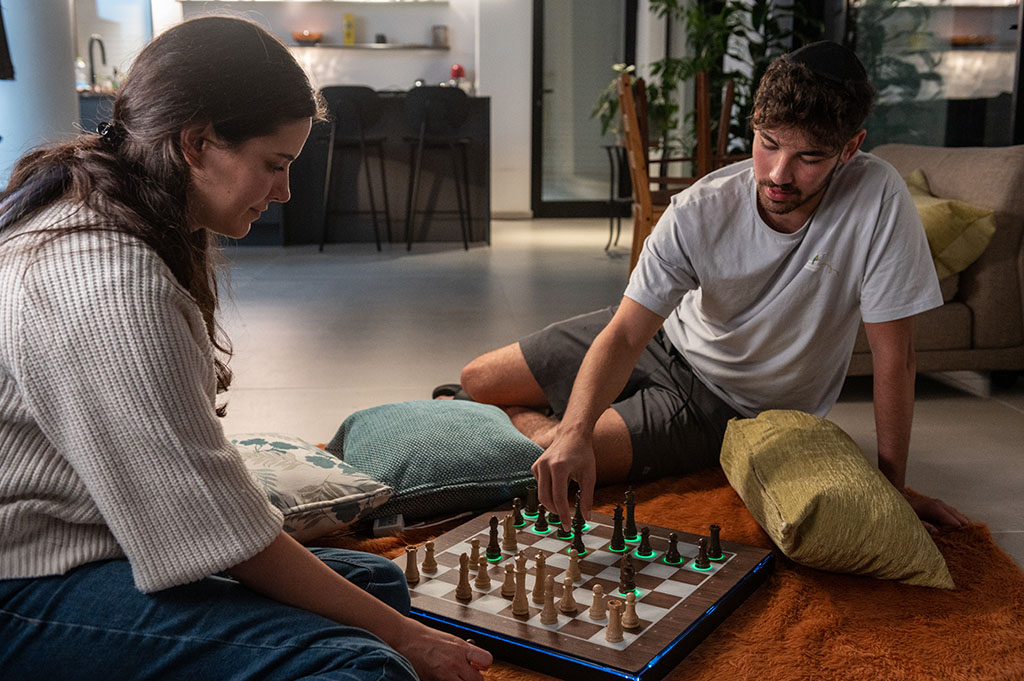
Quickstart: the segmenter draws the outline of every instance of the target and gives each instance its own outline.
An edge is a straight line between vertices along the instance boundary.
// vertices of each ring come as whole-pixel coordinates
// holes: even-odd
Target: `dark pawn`
[[[698,555],[694,562],[694,566],[699,569],[708,569],[711,565],[708,555],[707,548],[707,539],[702,537],[698,541]]]
[[[708,554],[710,559],[715,560],[721,559],[723,556],[720,540],[720,526],[716,524],[712,524],[710,527],[710,540],[708,548]]]
[[[649,530],[648,526],[640,529],[641,539],[637,552],[638,556],[649,556],[653,554],[653,550],[650,543]]]
[[[490,527],[490,531],[489,542],[485,552],[485,557],[490,560],[495,560],[501,558],[502,553],[498,536],[498,526],[499,522],[497,516],[492,516],[489,521]]]
[[[512,503],[513,521],[513,525],[517,527],[521,527],[525,525],[525,520],[522,514],[522,502],[520,497],[514,498]]]
[[[577,517],[574,517],[572,526],[573,536],[571,547],[576,550],[577,553],[580,557],[587,553],[586,546],[583,541],[583,535],[584,521],[581,515]]]
[[[561,521],[560,516],[556,513],[552,511],[548,513],[548,523],[552,525],[560,525]]]
[[[537,488],[535,485],[527,486],[527,496],[524,510],[527,515],[534,516],[538,511],[538,501]]]
[[[669,546],[665,557],[665,561],[672,564],[677,564],[681,562],[681,556],[678,550],[678,536],[675,532],[669,534]]]
[[[613,524],[613,533],[609,547],[612,551],[623,551],[626,546],[624,539],[623,528],[623,520],[622,507],[617,504],[614,509]]]
[[[570,539],[572,536],[572,530],[564,525],[559,523],[556,527],[556,531],[555,536],[561,539]],[[550,519],[549,517],[549,522],[551,522]]]
[[[632,539],[636,537],[638,533],[635,521],[635,497],[634,492],[630,489],[625,494],[625,501],[626,519],[624,529],[624,534],[626,538]]]
[[[577,490],[575,497],[575,506],[573,518],[571,524],[574,530],[575,530],[578,521],[581,528],[585,523],[581,508],[581,492]]]
[[[539,505],[537,508],[538,512],[538,516],[534,528],[537,532],[546,533],[549,529],[546,512],[543,505]]]
[[[635,580],[635,569],[632,563],[631,555],[627,554],[620,560],[620,578],[619,589],[620,593],[626,594],[630,592],[635,591],[636,587]]]

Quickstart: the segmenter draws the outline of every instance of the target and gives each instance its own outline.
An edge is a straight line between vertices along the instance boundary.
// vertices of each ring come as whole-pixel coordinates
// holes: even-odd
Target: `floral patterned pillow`
[[[307,542],[334,531],[348,527],[391,497],[392,488],[365,475],[331,454],[295,437],[274,433],[232,434],[229,439],[239,452],[249,473],[266,492],[270,501],[283,513],[285,520],[284,529],[299,542]]]

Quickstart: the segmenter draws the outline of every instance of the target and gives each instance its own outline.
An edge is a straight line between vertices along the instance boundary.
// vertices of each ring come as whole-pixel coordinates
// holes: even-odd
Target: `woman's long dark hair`
[[[8,186],[0,196],[0,233],[62,197],[85,205],[101,216],[103,224],[51,229],[53,236],[84,230],[115,230],[136,236],[155,250],[201,309],[212,344],[222,354],[216,360],[218,392],[226,390],[232,378],[226,362],[232,351],[216,322],[217,294],[216,271],[211,261],[217,236],[204,229],[192,231],[189,221],[188,193],[192,177],[181,148],[181,133],[187,126],[211,124],[217,136],[231,146],[274,133],[284,124],[307,118],[324,119],[322,100],[286,46],[253,22],[226,16],[206,16],[184,22],[155,37],[136,58],[116,96],[111,120],[104,128],[105,134],[83,134],[73,141],[41,148],[27,154],[16,164]]]

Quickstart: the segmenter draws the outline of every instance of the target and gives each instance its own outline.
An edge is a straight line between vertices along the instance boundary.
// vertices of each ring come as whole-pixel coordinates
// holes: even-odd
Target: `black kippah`
[[[852,50],[832,41],[822,41],[809,44],[794,51],[787,56],[788,61],[804,64],[815,74],[841,86],[851,82],[863,82],[868,80],[867,75],[862,63]]]

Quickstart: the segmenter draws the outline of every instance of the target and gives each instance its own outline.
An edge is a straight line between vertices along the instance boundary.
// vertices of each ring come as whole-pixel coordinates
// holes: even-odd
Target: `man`
[[[462,388],[472,399],[505,407],[516,427],[547,449],[533,467],[541,502],[564,518],[571,515],[566,489],[571,478],[580,484],[584,514],[589,512],[595,483],[647,478],[715,465],[728,419],[771,409],[795,409],[824,416],[835,403],[843,383],[859,323],[864,321],[873,356],[875,413],[880,470],[903,493],[914,400],[913,316],[943,303],[923,230],[903,180],[889,165],[859,150],[867,132],[862,127],[874,94],[861,63],[851,51],[834,43],[821,41],[775,60],[760,83],[751,119],[755,133],[752,159],[716,171],[676,197],[648,239],[618,307],[565,321],[474,360],[462,370]],[[929,529],[959,527],[967,519],[938,499],[906,497]]]

